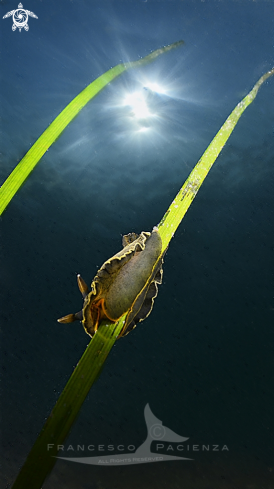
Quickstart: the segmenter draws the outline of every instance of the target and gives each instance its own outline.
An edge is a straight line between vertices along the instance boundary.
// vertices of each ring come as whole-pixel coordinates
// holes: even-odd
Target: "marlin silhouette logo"
[[[143,444],[140,445],[134,453],[126,453],[115,455],[108,455],[92,457],[55,457],[57,458],[78,463],[96,465],[125,465],[173,460],[192,460],[192,459],[170,455],[163,454],[159,454],[151,452],[151,443],[154,441],[168,442],[170,443],[175,442],[179,443],[188,440],[188,438],[180,436],[162,424],[162,421],[155,417],[147,403],[144,410],[144,415],[147,428],[147,437]]]

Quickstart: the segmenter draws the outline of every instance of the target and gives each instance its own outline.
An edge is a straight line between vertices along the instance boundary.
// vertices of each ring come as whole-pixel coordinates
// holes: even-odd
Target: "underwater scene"
[[[274,103],[274,2],[270,0],[111,0],[13,1],[1,0],[1,67],[0,90],[1,116],[0,182],[1,376],[1,462],[0,489],[10,489],[274,489]]]

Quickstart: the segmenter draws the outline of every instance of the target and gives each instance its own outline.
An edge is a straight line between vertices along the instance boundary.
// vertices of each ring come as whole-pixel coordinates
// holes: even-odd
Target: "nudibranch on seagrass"
[[[141,234],[130,233],[124,236],[122,240],[123,249],[105,262],[97,273],[92,282],[90,291],[81,276],[77,276],[78,287],[84,299],[83,309],[79,312],[62,317],[58,321],[62,323],[69,323],[77,320],[81,320],[86,333],[93,337],[103,319],[115,322],[127,312],[124,325],[119,337],[124,336],[134,329],[138,322],[143,321],[151,312],[158,290],[158,285],[162,283],[163,270],[162,269],[164,252],[162,252],[162,241],[157,227],[154,227],[152,232],[141,232]]]

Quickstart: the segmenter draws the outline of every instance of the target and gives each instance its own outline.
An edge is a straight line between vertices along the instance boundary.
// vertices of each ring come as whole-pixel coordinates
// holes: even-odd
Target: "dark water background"
[[[185,46],[157,59],[152,65],[124,74],[113,82],[79,114],[41,161],[1,217],[1,362],[2,376],[1,427],[2,488],[9,488],[89,340],[80,324],[59,325],[55,318],[79,310],[82,300],[76,286],[76,272],[90,282],[101,264],[121,248],[121,234],[151,230],[160,220],[181,185],[232,109],[274,63],[274,1],[91,1],[27,1],[23,7],[34,12],[39,19],[29,19],[29,32],[11,31],[12,19],[2,20],[7,11],[17,8],[16,1],[1,1],[1,162],[1,183],[52,120],[90,81],[122,61],[135,60],[162,46],[184,38]],[[192,462],[173,462],[109,468],[58,462],[44,488],[118,489],[131,488],[274,488],[273,412],[274,332],[274,208],[274,79],[270,79],[261,89],[254,103],[246,110],[180,226],[166,256],[163,282],[152,315],[128,336],[116,343],[96,384],[92,388],[66,444],[132,444],[138,447],[146,437],[143,409],[148,402],[156,417],[178,434],[189,437],[189,443],[228,445],[229,451],[194,454]],[[161,83],[169,92],[153,101],[159,117],[149,122],[150,130],[138,133],[135,120],[121,104],[126,93],[142,87],[149,81]]]

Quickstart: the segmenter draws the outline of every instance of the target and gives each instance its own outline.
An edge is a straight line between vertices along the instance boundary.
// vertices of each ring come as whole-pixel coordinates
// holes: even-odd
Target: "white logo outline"
[[[55,457],[63,460],[85,464],[94,465],[110,464],[121,465],[127,465],[143,463],[176,460],[182,461],[183,460],[191,461],[194,459],[166,454],[160,454],[151,451],[151,442],[159,440],[171,442],[183,442],[189,439],[189,437],[184,437],[174,432],[170,429],[162,424],[162,421],[155,417],[148,404],[145,406],[144,413],[145,421],[147,429],[147,435],[146,439],[137,449],[134,453],[133,452],[123,454],[121,459],[121,455],[115,455],[109,456],[109,455],[86,457],[78,457],[76,458],[56,456]],[[48,444],[48,450],[55,446],[52,444]]]
[[[28,21],[28,16],[38,19],[38,16],[37,16],[32,12],[28,10],[23,9],[23,7],[22,3],[19,3],[17,9],[11,11],[6,13],[3,17],[3,19],[7,18],[11,16],[13,17],[13,21],[12,30],[15,31],[17,27],[18,28],[20,33],[22,28],[24,28],[26,32],[27,31],[29,30]]]

